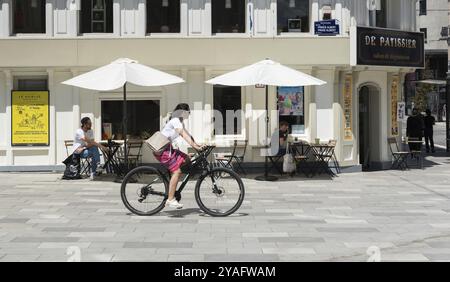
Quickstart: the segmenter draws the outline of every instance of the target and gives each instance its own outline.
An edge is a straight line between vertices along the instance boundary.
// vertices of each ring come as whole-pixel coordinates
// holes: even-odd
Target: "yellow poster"
[[[49,91],[12,91],[12,146],[40,145],[45,146],[49,145]]]
[[[353,139],[352,124],[352,111],[353,107],[352,98],[353,91],[352,90],[353,85],[352,80],[352,75],[348,73],[345,77],[343,93],[344,93],[344,103],[343,107],[344,113],[344,140],[347,141],[352,141]]]
[[[398,116],[398,84],[399,78],[398,76],[394,76],[392,80],[391,91],[391,136],[395,137],[399,135]]]

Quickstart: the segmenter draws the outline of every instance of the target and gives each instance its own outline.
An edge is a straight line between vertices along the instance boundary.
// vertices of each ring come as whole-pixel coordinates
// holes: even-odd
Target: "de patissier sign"
[[[390,66],[399,67],[404,67],[423,68],[425,63],[424,46],[424,34],[421,33],[387,29],[363,27],[354,27],[351,34],[352,42],[352,65]]]

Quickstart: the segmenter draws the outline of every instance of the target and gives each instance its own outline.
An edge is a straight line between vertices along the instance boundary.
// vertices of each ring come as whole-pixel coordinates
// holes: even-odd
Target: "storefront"
[[[130,85],[128,89],[128,125],[130,138],[145,138],[161,128],[175,105],[181,102],[189,103],[194,113],[186,125],[199,142],[214,141],[222,147],[230,146],[232,139],[250,140],[245,162],[259,166],[263,160],[260,154],[262,144],[260,136],[266,136],[264,123],[265,89],[260,87],[222,87],[205,84],[206,80],[235,69],[269,58],[328,82],[325,86],[292,88],[286,87],[269,87],[269,101],[271,132],[275,131],[280,121],[287,121],[294,136],[311,142],[318,138],[322,140],[337,140],[336,155],[342,166],[358,170],[363,163],[375,167],[386,167],[391,158],[386,140],[389,136],[398,136],[401,131],[400,124],[394,117],[395,108],[402,99],[404,76],[423,66],[420,56],[423,51],[420,34],[381,29],[357,30],[355,24],[368,25],[366,6],[357,2],[318,6],[315,1],[214,1],[202,1],[168,0],[161,6],[144,5],[144,1],[129,1],[121,7],[114,1],[78,1],[62,13],[58,6],[44,10],[55,19],[54,26],[48,20],[40,31],[42,36],[24,36],[14,32],[15,28],[0,41],[0,170],[49,170],[57,168],[68,155],[63,141],[72,139],[82,117],[89,116],[94,122],[95,139],[99,141],[107,138],[122,139],[122,91],[98,92],[64,86],[61,82],[122,57],[128,57],[183,78],[187,83],[172,86],[144,88]],[[43,129],[49,143],[17,144],[13,142],[17,132],[14,128],[16,106],[13,91],[36,91],[48,94],[48,103],[41,102],[37,105],[28,105],[40,112],[47,108],[48,117],[42,116],[48,126]],[[337,18],[338,32],[320,37],[314,33],[314,22]],[[402,16],[402,25],[412,31],[414,24],[406,14]],[[154,162],[151,152],[145,148],[143,162]],[[0,35],[4,30],[1,18],[7,9],[0,10]],[[363,32],[372,32],[368,38],[358,39]],[[350,12],[359,13],[364,20],[352,17]],[[72,24],[79,16],[81,23],[74,28]],[[372,52],[370,48],[379,43],[378,51]],[[226,117],[219,123],[218,113]],[[405,49],[411,58],[404,57]],[[385,32],[380,38],[376,32]],[[235,114],[226,119],[228,112]],[[89,6],[90,14],[83,8]]]

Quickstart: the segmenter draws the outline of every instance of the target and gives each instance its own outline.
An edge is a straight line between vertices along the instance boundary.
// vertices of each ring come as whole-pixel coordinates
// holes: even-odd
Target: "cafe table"
[[[116,155],[121,147],[123,146],[122,142],[118,142],[111,140],[106,141],[100,142],[100,144],[109,149],[107,150],[102,150],[104,155],[105,161],[105,162],[104,166],[108,174],[109,173],[113,173],[117,175],[118,176],[122,176],[124,173],[123,166],[120,162]]]

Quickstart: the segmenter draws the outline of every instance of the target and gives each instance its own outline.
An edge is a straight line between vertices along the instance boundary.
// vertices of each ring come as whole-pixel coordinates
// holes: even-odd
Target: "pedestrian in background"
[[[431,115],[431,112],[428,108],[426,111],[426,115],[424,118],[424,132],[426,147],[426,152],[429,153],[430,151],[430,144],[431,146],[431,152],[435,154],[435,150],[433,136],[433,125],[434,127],[436,121],[435,120],[434,116]]]

